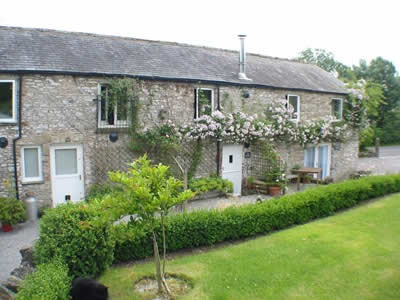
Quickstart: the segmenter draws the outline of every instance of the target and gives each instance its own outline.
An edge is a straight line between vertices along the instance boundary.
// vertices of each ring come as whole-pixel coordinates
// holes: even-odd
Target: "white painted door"
[[[243,145],[223,145],[222,166],[222,178],[227,179],[233,182],[233,195],[241,195],[242,177],[242,157]]]
[[[53,197],[53,206],[71,201],[74,202],[78,201],[84,198],[84,189],[83,166],[83,156],[82,145],[62,145],[64,146],[55,145],[50,148],[51,164],[52,187]]]

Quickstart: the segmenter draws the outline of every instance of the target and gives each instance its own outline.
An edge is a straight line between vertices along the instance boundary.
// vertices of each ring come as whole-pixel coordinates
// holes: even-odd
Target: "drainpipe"
[[[17,119],[18,117],[18,136],[13,139],[13,153],[14,173],[15,184],[16,196],[16,200],[20,200],[19,196],[18,175],[17,162],[16,147],[16,143],[22,136],[22,132],[21,128],[22,104],[21,98],[22,92],[22,76],[19,76],[18,79],[19,84],[17,96],[18,114]]]
[[[217,176],[221,175],[220,174],[221,165],[220,167],[221,153],[221,143],[218,139],[217,144],[217,153],[216,157],[217,171]],[[221,109],[220,100],[220,87],[221,86],[217,85],[217,109],[219,110]]]

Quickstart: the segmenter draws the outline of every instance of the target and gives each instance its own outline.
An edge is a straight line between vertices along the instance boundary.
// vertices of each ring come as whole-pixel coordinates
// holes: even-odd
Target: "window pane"
[[[0,82],[0,120],[3,119],[9,119],[13,118],[13,83],[11,82]]]
[[[318,167],[322,169],[322,179],[325,179],[328,175],[328,146],[319,146],[318,149]]]
[[[200,89],[199,88],[197,98],[198,96],[198,117],[200,117],[204,115],[211,115],[212,111],[212,90],[204,90]]]
[[[107,102],[107,121],[109,125],[114,125],[114,106]]]
[[[75,149],[56,149],[55,152],[56,175],[78,174],[77,173],[77,150]]]
[[[339,99],[333,99],[332,102],[332,115],[337,119],[341,119],[342,116],[341,115],[342,108],[341,107],[342,101]]]
[[[298,113],[298,97],[296,96],[289,96],[289,101],[288,99],[289,104],[289,108],[294,110],[291,116],[292,119],[297,119]]]
[[[106,119],[106,106],[107,92],[107,88],[103,86],[101,88],[100,112],[100,115],[101,121],[105,121]]]
[[[315,165],[315,147],[308,147],[305,152],[305,167],[314,167]]]
[[[294,112],[298,112],[298,97],[294,96],[289,96],[289,104],[293,107],[294,111]]]
[[[38,148],[25,148],[24,151],[24,168],[25,174],[24,174],[26,178],[31,177],[38,177],[40,176],[39,171],[39,153]]]
[[[127,120],[127,109],[128,107],[126,102],[122,102],[117,105],[117,120],[121,121],[122,120]]]

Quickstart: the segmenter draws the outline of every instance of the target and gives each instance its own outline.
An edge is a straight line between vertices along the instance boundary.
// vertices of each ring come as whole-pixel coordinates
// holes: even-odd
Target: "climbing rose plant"
[[[231,113],[225,113],[217,110],[210,115],[205,115],[194,120],[193,123],[179,126],[170,121],[159,127],[160,134],[167,141],[183,143],[201,139],[213,139],[230,143],[251,143],[260,139],[272,141],[278,141],[292,143],[298,143],[303,146],[323,142],[339,142],[344,140],[344,134],[347,127],[343,122],[333,122],[329,118],[316,121],[307,121],[303,123],[297,123],[290,118],[293,116],[293,107],[286,108],[286,100],[278,100],[268,105],[262,118],[256,115],[249,115],[241,112]],[[153,134],[155,129],[149,129],[148,132]]]

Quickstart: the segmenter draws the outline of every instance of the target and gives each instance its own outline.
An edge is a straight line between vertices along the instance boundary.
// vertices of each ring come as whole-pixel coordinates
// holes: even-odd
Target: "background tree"
[[[307,48],[306,50],[302,51],[296,59],[300,61],[316,65],[330,73],[334,73],[340,76],[345,74],[349,68],[340,62],[335,59],[333,53],[328,51],[324,49],[320,49],[316,48],[316,49]]]
[[[335,59],[332,53],[323,49],[312,49],[308,48],[300,53],[297,60],[318,65],[318,66],[327,71],[337,74],[339,78],[345,82],[348,88],[354,92],[356,96],[362,98],[362,105],[366,112],[366,117],[369,122],[369,127],[363,127],[365,132],[361,132],[361,137],[368,137],[367,145],[377,137],[381,138],[383,144],[400,143],[400,135],[395,134],[396,129],[392,124],[400,124],[400,116],[399,112],[400,102],[400,78],[393,63],[381,57],[374,58],[368,65],[367,60],[360,60],[359,65],[350,67],[346,66]]]

